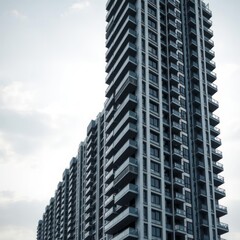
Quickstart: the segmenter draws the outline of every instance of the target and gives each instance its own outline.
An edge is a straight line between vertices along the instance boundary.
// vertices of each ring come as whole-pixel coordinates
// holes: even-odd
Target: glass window
[[[160,173],[160,164],[153,161],[151,161],[151,170],[155,172]]]
[[[159,227],[153,226],[152,227],[152,235],[153,237],[157,237],[160,238],[161,236],[161,229]]]
[[[149,39],[150,39],[155,42],[157,42],[157,34],[153,33],[155,32],[149,31],[149,35],[148,33]]]
[[[149,18],[148,21],[149,26],[155,29],[156,31],[157,28],[157,24],[155,20],[154,22],[154,20]]]
[[[155,147],[151,146],[150,147],[150,155],[158,158],[159,156],[159,149]]]
[[[156,221],[161,222],[161,215],[160,211],[154,210],[152,210],[152,220]]]
[[[153,177],[151,177],[151,186],[155,188],[160,189],[160,179]]]
[[[159,134],[155,132],[151,131],[150,132],[150,140],[155,142],[159,143]]]
[[[150,87],[149,88],[149,95],[151,95],[153,97],[158,98],[158,90],[156,88]]]
[[[150,125],[158,128],[159,126],[159,119],[155,117],[150,115]]]
[[[161,205],[161,199],[160,195],[153,193],[151,195],[151,200],[152,204],[159,205]]]
[[[158,104],[151,101],[150,102],[150,110],[157,113],[159,112],[159,109]]]
[[[157,70],[158,69],[157,62],[151,59],[149,59],[149,66],[152,67],[152,68]]]
[[[149,72],[149,80],[154,83],[158,83],[158,76],[155,74],[151,72]]]

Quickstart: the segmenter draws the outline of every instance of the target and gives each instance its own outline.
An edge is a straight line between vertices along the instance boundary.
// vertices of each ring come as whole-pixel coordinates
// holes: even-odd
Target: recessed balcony
[[[178,149],[174,148],[173,151],[173,158],[176,159],[181,159],[182,157],[182,151]]]
[[[104,216],[105,218],[105,220],[110,221],[115,217],[117,213],[116,208],[114,205],[113,207],[112,207],[106,211]]]
[[[111,221],[105,225],[105,230],[106,234],[114,234],[130,224],[136,221],[138,217],[138,209],[133,207],[128,207],[128,208],[123,211],[123,212],[119,214]]]
[[[186,232],[186,227],[182,225],[175,225],[175,231],[176,235],[185,236]]]
[[[175,211],[175,216],[178,218],[185,218],[186,216],[186,212],[184,210],[177,208]]]

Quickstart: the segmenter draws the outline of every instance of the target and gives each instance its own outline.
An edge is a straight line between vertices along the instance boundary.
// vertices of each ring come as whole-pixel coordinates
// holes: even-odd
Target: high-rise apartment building
[[[72,160],[70,168],[66,173],[38,226],[38,239],[75,240],[105,239],[118,240],[122,239],[203,240],[222,240],[221,235],[228,232],[228,225],[221,222],[220,218],[228,213],[226,207],[220,205],[221,198],[225,197],[225,191],[220,187],[225,181],[219,174],[223,171],[223,165],[218,161],[222,159],[222,154],[218,149],[222,142],[218,137],[220,130],[216,127],[219,123],[219,118],[213,113],[218,107],[218,102],[212,97],[217,91],[217,86],[213,83],[216,79],[215,68],[211,26],[211,12],[206,4],[201,0],[107,0],[106,55],[107,86],[104,110],[98,115],[97,119],[89,124],[85,141],[80,144],[78,156]]]

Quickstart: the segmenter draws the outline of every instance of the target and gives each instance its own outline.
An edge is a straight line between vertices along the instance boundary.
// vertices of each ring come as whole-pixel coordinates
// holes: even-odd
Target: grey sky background
[[[85,138],[87,124],[102,110],[105,99],[104,95],[106,87],[105,82],[105,0],[0,0],[0,240],[22,240],[36,239],[36,229],[37,223],[62,177],[63,170],[69,166],[70,159],[77,154],[78,143]],[[228,206],[229,215],[221,220],[230,225],[230,233],[223,236],[229,240],[240,240],[240,225],[239,221],[240,205],[240,172],[240,112],[239,101],[240,83],[239,79],[240,69],[240,34],[239,27],[240,17],[239,12],[240,0],[206,0],[213,12],[213,24],[218,80],[216,81],[219,91],[214,98],[220,101],[220,109],[216,112],[221,119],[221,136],[223,144],[222,149],[224,156],[223,162],[225,170],[222,174],[225,178],[226,184],[222,186],[227,190],[227,197],[220,204]]]

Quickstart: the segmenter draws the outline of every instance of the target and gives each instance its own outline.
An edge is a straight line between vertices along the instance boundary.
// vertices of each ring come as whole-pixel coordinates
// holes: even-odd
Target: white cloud
[[[10,14],[10,15],[18,19],[25,20],[23,19],[27,19],[27,16],[19,11],[20,10],[14,9],[13,9],[9,12]]]
[[[78,13],[90,6],[90,1],[86,0],[81,0],[83,1],[76,2],[71,5],[67,10],[66,12],[61,15],[63,17],[68,16],[75,13]]]
[[[80,1],[82,2],[75,3],[69,8],[70,10],[79,11],[80,11],[85,8],[89,6],[90,4],[90,2],[88,1]]]

